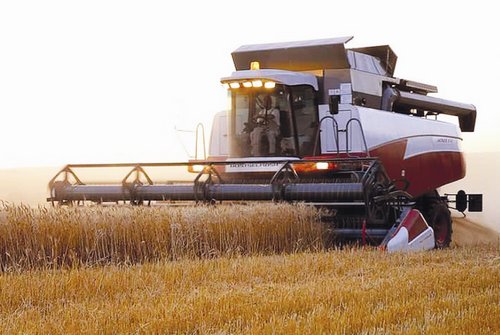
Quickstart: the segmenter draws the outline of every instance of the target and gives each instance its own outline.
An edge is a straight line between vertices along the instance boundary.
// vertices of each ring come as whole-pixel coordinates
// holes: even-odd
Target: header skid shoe
[[[416,209],[412,209],[402,214],[404,217],[401,222],[394,230],[390,231],[380,246],[389,252],[408,251],[414,251],[429,250],[435,247],[434,231],[427,223],[422,214]]]

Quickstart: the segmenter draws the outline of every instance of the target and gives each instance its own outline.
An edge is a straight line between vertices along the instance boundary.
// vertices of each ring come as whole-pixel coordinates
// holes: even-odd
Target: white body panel
[[[338,114],[333,116],[337,123],[340,131],[339,136],[339,152],[345,152],[348,143],[350,152],[365,152],[365,148],[361,131],[358,122],[350,122],[348,132],[345,132],[347,124],[352,118],[357,119],[361,122],[367,146],[369,151],[387,144],[403,140],[407,141],[405,159],[424,153],[435,152],[460,152],[461,135],[457,126],[453,124],[436,120],[372,109],[357,106],[341,105],[343,107]],[[327,119],[322,122],[321,129],[322,154],[332,154],[337,152],[333,128],[333,121]],[[319,105],[319,112],[320,119],[326,116],[330,116],[327,105]]]

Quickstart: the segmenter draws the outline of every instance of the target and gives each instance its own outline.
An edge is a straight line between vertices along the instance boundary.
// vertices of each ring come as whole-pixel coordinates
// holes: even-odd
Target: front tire
[[[449,246],[451,242],[452,228],[452,223],[450,211],[445,203],[441,202],[434,205],[431,210],[431,220],[428,224],[434,229],[435,243],[435,247],[439,249],[450,247]]]
[[[419,207],[430,227],[434,230],[435,244],[435,248],[440,249],[449,247],[451,242],[452,228],[452,223],[451,214],[445,201],[440,198],[438,192],[435,191],[422,197],[419,202]]]

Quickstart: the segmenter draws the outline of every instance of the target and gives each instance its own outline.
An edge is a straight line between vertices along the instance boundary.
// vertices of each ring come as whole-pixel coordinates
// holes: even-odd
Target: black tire
[[[435,243],[435,247],[439,249],[450,247],[449,246],[451,242],[452,228],[452,223],[450,211],[445,203],[441,202],[433,205],[431,209],[431,216],[429,224],[434,230]]]
[[[435,248],[440,249],[449,247],[451,242],[452,230],[452,225],[451,214],[446,203],[440,198],[438,192],[434,191],[424,196],[417,202],[418,206],[430,227],[434,229],[435,244]]]

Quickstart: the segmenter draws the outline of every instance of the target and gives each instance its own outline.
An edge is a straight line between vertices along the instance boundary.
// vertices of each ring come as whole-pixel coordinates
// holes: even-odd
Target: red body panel
[[[462,152],[428,152],[404,159],[407,140],[399,140],[370,150],[370,156],[379,158],[383,165],[390,179],[396,182],[396,186],[401,189],[407,187],[405,190],[414,197],[420,196],[444,185],[461,179],[465,176],[466,170],[465,161]],[[328,158],[332,159],[337,158],[346,158],[346,154],[335,155],[329,154],[320,156],[308,157],[309,159]],[[366,153],[351,153],[350,156],[366,157]]]
[[[465,175],[466,171],[465,161],[462,153],[454,151],[431,151],[416,155],[405,159],[407,140],[403,139],[374,148],[370,150],[370,156],[379,158],[383,165],[390,179],[396,182],[396,186],[401,189],[405,189],[412,197],[417,197],[449,183],[462,179]],[[347,154],[342,153],[338,155],[332,154],[310,157],[306,157],[306,159],[323,159],[348,158]],[[368,156],[364,153],[350,153],[350,156],[363,157]]]
[[[383,164],[390,178],[394,180],[406,180],[408,184],[407,192],[413,196],[417,197],[449,183],[462,179],[465,175],[466,168],[464,158],[462,152],[429,152],[421,154],[405,159],[406,140],[403,140],[381,146],[370,151],[371,157],[378,157]],[[398,186],[404,184],[398,182]]]

